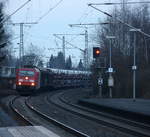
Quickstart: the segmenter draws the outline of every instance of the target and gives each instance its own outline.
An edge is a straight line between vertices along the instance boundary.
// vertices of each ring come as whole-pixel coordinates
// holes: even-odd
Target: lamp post
[[[109,97],[112,98],[112,88],[114,85],[114,80],[112,75],[113,71],[112,64],[112,45],[111,40],[117,38],[114,36],[106,36],[107,40],[108,38],[110,42],[109,47],[109,66],[108,70],[109,76],[108,80],[109,92]]]
[[[138,29],[129,29],[131,30],[129,31],[134,33],[134,41],[133,54],[134,54],[133,57],[133,64],[132,68],[133,72],[133,100],[137,99],[136,98],[136,68],[137,70],[136,61],[136,32],[139,32],[140,30],[141,29],[136,30]]]

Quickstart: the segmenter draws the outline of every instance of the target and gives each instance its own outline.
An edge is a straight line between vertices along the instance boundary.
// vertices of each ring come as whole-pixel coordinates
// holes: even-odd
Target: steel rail
[[[19,97],[20,96],[16,96],[16,97],[12,99],[9,103],[9,107],[13,110],[13,112],[17,114],[23,121],[28,123],[28,124],[33,126],[34,124],[27,118],[22,114],[20,113],[18,109],[14,106],[15,102]]]
[[[137,127],[133,127],[132,125],[132,129],[130,124],[130,127],[129,127],[125,125],[124,127],[119,125],[116,123],[113,122],[115,121],[110,121],[110,119],[107,120],[101,119],[96,118],[86,114],[80,113],[79,111],[75,111],[71,110],[66,107],[62,106],[59,104],[59,105],[52,101],[47,98],[48,99],[50,104],[56,105],[56,106],[72,113],[76,115],[78,115],[84,118],[86,118],[90,120],[94,121],[102,125],[104,125],[108,127],[113,128],[120,131],[124,133],[127,133],[132,135],[139,136],[139,137],[143,136],[147,137],[145,136],[150,136],[150,135],[149,131],[148,133],[143,131],[140,131],[134,128],[139,128]],[[103,116],[104,118],[106,117],[104,116]],[[124,124],[126,123],[121,123]]]
[[[38,110],[30,104],[29,105],[29,101],[31,97],[29,97],[29,98],[25,100],[25,103],[27,106],[29,108],[37,114],[41,116],[42,118],[46,119],[54,124],[67,131],[70,133],[75,135],[79,137],[91,137],[89,136],[88,135],[77,130],[63,123],[58,121],[51,117],[45,114]]]
[[[103,116],[116,120],[126,123],[132,125],[136,125],[136,127],[144,128],[145,129],[150,130],[150,125],[143,123],[127,119],[120,116],[113,115],[109,114],[106,112],[101,112],[88,108],[78,105],[74,104],[71,103],[66,101],[63,97],[64,94],[63,93],[60,97],[59,95],[59,99],[64,103],[67,105],[69,105],[75,108],[88,112],[93,114],[97,115],[101,116],[99,115]]]

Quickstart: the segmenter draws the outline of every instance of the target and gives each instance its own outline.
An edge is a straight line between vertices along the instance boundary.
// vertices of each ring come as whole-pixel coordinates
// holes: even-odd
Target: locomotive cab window
[[[31,71],[19,71],[19,75],[22,76],[34,76],[35,72]]]

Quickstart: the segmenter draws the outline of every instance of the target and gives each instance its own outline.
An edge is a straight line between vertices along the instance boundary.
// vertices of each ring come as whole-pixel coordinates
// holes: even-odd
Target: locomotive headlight
[[[32,84],[31,82],[31,86],[35,86],[35,85],[34,81]]]
[[[18,85],[21,85],[21,82],[19,82]]]
[[[25,77],[26,80],[28,80],[28,77]]]

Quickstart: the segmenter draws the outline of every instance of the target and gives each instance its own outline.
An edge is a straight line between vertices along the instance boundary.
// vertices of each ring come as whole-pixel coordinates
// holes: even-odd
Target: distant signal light
[[[93,47],[93,58],[98,58],[99,57],[101,52],[100,53],[100,48],[98,47]]]

